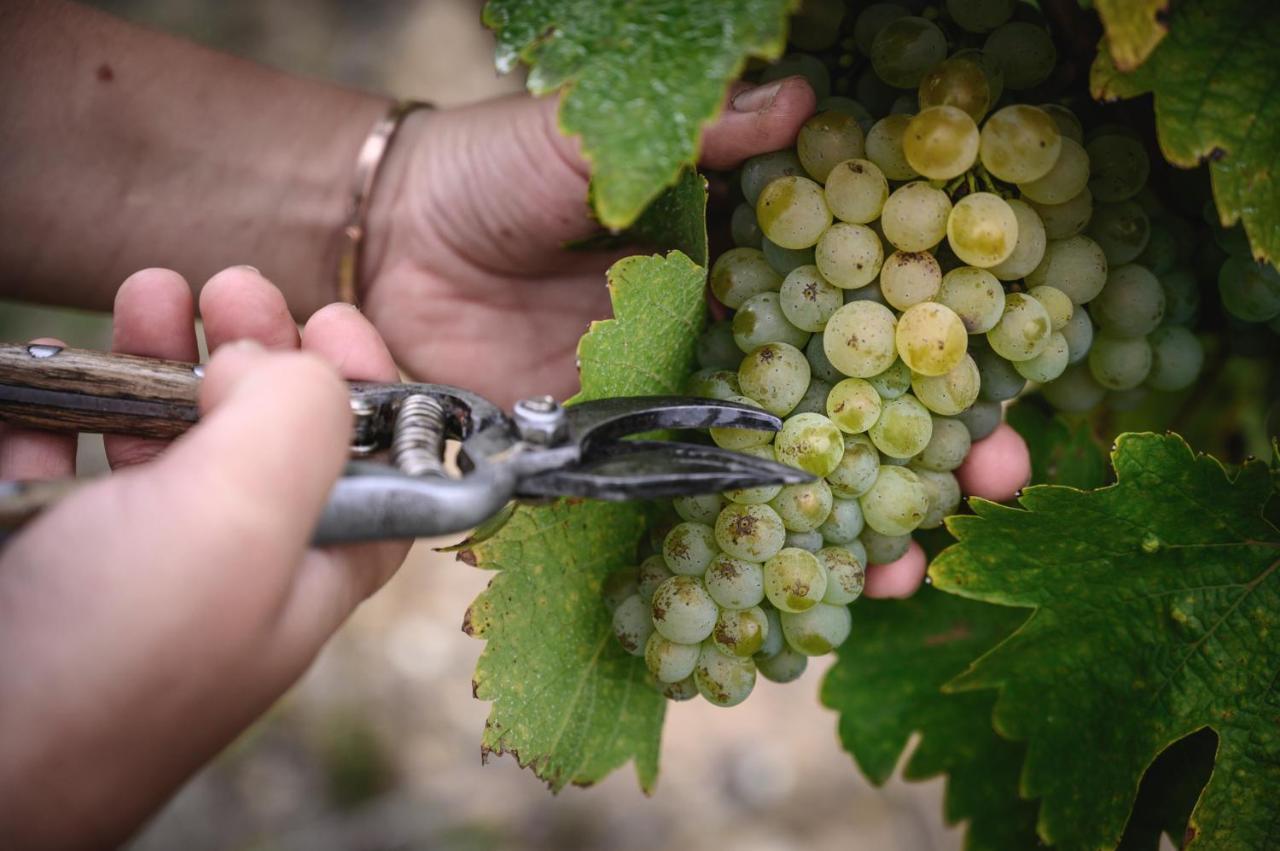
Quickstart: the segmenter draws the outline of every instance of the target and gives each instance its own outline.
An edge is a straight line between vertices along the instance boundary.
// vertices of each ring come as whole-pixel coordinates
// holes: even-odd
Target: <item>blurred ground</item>
[[[942,782],[869,787],[836,744],[835,715],[821,708],[815,698],[824,665],[816,665],[798,682],[784,687],[763,681],[747,703],[728,712],[698,701],[674,705],[668,714],[658,789],[651,799],[641,795],[630,767],[590,789],[569,789],[555,797],[507,757],[480,762],[479,739],[488,707],[471,696],[470,676],[483,645],[459,631],[464,608],[489,580],[485,574],[434,552],[425,541],[387,588],[361,608],[298,686],[265,718],[187,786],[133,845],[138,851],[226,849],[446,849],[733,849],[759,851],[958,848],[961,833],[941,824]],[[521,89],[521,80],[495,76],[491,40],[479,23],[479,5],[471,0],[253,2],[249,0],[99,0],[94,6],[295,72],[452,105]],[[110,338],[104,317],[0,306],[0,338],[13,340],[54,333],[77,345],[102,347]]]

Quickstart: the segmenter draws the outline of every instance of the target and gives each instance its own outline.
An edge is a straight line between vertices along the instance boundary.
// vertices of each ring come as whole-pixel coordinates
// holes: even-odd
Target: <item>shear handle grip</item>
[[[198,390],[202,374],[201,368],[193,364],[45,345],[0,343],[0,421],[45,430],[128,434],[160,438],[175,438],[198,420]]]

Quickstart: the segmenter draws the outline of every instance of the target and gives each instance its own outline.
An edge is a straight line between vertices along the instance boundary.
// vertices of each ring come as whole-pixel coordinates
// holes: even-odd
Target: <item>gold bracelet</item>
[[[360,150],[356,162],[351,186],[347,216],[342,231],[342,244],[337,273],[337,292],[340,300],[353,305],[359,305],[359,269],[372,193],[380,167],[394,137],[404,118],[417,109],[434,109],[434,104],[413,100],[402,100],[393,104],[386,114],[373,125]]]

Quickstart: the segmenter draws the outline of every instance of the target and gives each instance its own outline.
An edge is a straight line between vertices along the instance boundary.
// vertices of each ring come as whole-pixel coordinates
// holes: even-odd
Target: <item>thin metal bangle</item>
[[[386,114],[375,123],[361,147],[356,162],[351,185],[347,215],[341,233],[342,242],[337,271],[337,292],[339,300],[354,305],[359,305],[359,272],[363,245],[367,230],[367,218],[378,173],[396,133],[405,117],[412,112],[421,109],[435,109],[432,103],[413,100],[402,100],[393,104]]]

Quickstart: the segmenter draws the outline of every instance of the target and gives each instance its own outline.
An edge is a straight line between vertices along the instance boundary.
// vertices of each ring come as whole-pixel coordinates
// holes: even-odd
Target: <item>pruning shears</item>
[[[314,537],[317,544],[434,536],[471,529],[502,512],[511,500],[570,497],[610,500],[642,500],[811,480],[804,471],[704,444],[623,438],[657,430],[727,427],[777,431],[780,419],[759,409],[719,400],[669,396],[620,397],[563,406],[547,396],[518,401],[511,414],[473,392],[439,384],[350,382],[350,402],[354,418],[349,464],[333,488]],[[0,421],[33,428],[175,438],[198,420],[197,394],[204,366],[40,344],[0,344]],[[75,487],[73,480],[45,482],[0,482],[0,529],[14,529]],[[448,440],[460,441],[454,474],[444,460]]]

